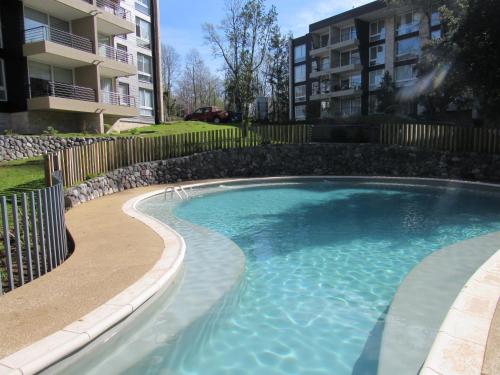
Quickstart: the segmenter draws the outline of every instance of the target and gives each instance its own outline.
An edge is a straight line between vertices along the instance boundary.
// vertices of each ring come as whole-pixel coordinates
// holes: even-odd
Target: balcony
[[[137,74],[137,69],[134,64],[134,60],[133,55],[123,50],[118,49],[108,45],[100,43],[99,45],[98,52],[99,56],[104,58],[103,63],[100,65],[101,69],[101,75],[106,77],[127,76],[131,76]]]
[[[362,66],[360,62],[361,61],[352,61],[351,63],[344,65],[340,65],[332,68],[332,74],[337,74],[354,71],[358,71],[362,70]]]
[[[76,68],[91,65],[96,62],[96,56],[94,52],[94,45],[92,41],[86,38],[76,35],[54,28],[50,28],[46,26],[41,26],[36,28],[25,30],[25,43],[23,46],[23,55],[42,63],[70,68]]]
[[[329,54],[332,49],[331,45],[315,45],[313,44],[309,53],[311,57],[318,56]]]
[[[104,91],[104,89],[101,93],[101,103],[103,104],[104,114],[106,115],[124,117],[135,117],[139,115],[138,109],[137,108],[136,97],[132,96],[109,91]]]
[[[129,11],[119,5],[119,1],[107,0],[95,0],[97,8],[101,11],[97,15],[98,28],[100,32],[110,35],[121,35],[135,32],[135,24]]]
[[[361,95],[362,91],[361,89],[361,85],[357,84],[352,84],[350,85],[345,85],[343,86],[335,85],[331,94],[332,99],[333,98],[354,96]]]
[[[77,112],[96,113],[99,111],[98,104],[96,101],[96,91],[90,88],[63,83],[44,80],[43,79],[31,78],[28,90],[28,110],[51,110]]]
[[[23,4],[28,7],[44,12],[58,18],[70,21],[90,16],[88,15],[97,9],[95,7],[92,0],[22,0]]]
[[[355,47],[359,45],[359,41],[357,37],[357,33],[355,31],[351,31],[349,32],[345,32],[341,33],[337,39],[333,41],[332,45],[332,49],[337,49],[341,50],[343,49]]]
[[[91,40],[59,29],[46,26],[42,26],[26,30],[25,31],[25,44],[43,41],[48,41],[73,48],[90,53],[94,53],[94,46]]]

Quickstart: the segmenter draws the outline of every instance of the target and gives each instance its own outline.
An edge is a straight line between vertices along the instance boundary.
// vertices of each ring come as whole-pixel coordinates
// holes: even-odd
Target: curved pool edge
[[[58,331],[0,360],[0,374],[32,374],[42,371],[81,349],[114,326],[127,318],[158,292],[168,287],[174,280],[182,265],[186,249],[184,239],[175,231],[167,225],[137,210],[136,205],[141,201],[155,195],[161,194],[163,189],[133,197],[122,206],[122,211],[127,215],[144,223],[160,236],[164,243],[164,248],[160,258],[149,271],[136,282],[88,314]]]
[[[29,374],[39,372],[84,347],[100,335],[128,317],[150,298],[172,281],[181,266],[185,251],[184,239],[168,226],[142,213],[135,209],[136,204],[142,200],[163,193],[164,188],[131,199],[122,208],[126,214],[139,220],[152,228],[166,242],[162,257],[148,273],[133,285],[84,317],[61,330],[7,357],[0,360],[0,374]],[[427,185],[431,182],[433,186],[454,186],[459,185],[477,188],[498,189],[498,185],[485,183],[443,179],[413,178],[377,176],[279,176],[281,177],[225,179],[178,185],[189,188],[213,185],[232,182],[269,181],[281,181],[289,179],[332,180],[375,180],[391,182],[398,181],[405,183],[412,181]],[[453,359],[463,359],[460,352],[452,359],[442,355],[451,341],[444,339],[437,341],[447,333],[441,330],[435,342],[422,370],[421,374],[445,374],[446,372],[436,372],[432,366],[436,367],[436,363],[449,366]],[[481,278],[484,264],[468,282],[455,302],[464,299],[470,303],[473,297],[482,295],[481,282],[475,278]],[[172,256],[167,256],[167,244],[171,241],[177,242],[177,256],[172,264]],[[491,267],[495,275],[500,274],[500,250],[496,255]],[[453,314],[454,304],[447,317],[445,323],[449,321],[457,322]],[[488,324],[488,332],[494,313],[494,308]],[[483,361],[475,367],[480,372]],[[497,290],[496,306],[500,290]],[[16,366],[15,363],[25,363],[21,366]],[[168,264],[172,265],[170,269],[165,268]],[[483,354],[486,348],[485,340]],[[492,271],[484,271],[488,274]]]
[[[449,374],[463,375],[468,374],[481,374],[487,352],[487,344],[500,295],[500,249],[486,261],[472,276],[463,287],[453,304],[440,328],[429,354],[420,372],[421,375]]]

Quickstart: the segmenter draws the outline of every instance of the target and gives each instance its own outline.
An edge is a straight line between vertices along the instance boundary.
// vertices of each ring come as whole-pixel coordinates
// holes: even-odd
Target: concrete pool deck
[[[76,244],[74,254],[56,270],[0,298],[0,359],[0,373],[19,373],[20,364],[26,361],[27,353],[22,349],[33,343],[48,339],[52,336],[68,331],[68,327],[73,327],[75,332],[83,328],[74,325],[85,325],[85,316],[101,307],[101,318],[120,310],[119,301],[112,308],[108,305],[111,300],[147,274],[161,258],[166,246],[164,239],[149,226],[125,213],[122,209],[125,203],[136,197],[159,189],[158,185],[123,192],[101,198],[73,208],[67,214],[67,226]],[[92,335],[84,331],[89,341]],[[73,339],[75,346],[81,337]],[[55,340],[49,340],[45,343],[49,345]],[[127,317],[127,309],[122,314]],[[102,309],[107,303],[108,309]],[[21,373],[30,373],[28,369]]]
[[[127,191],[104,197],[76,207],[67,213],[67,225],[76,244],[75,253],[59,268],[39,279],[2,297],[0,301],[0,358],[15,353],[9,357],[0,360],[0,374],[9,373],[30,373],[35,371],[18,370],[21,366],[15,365],[23,362],[22,353],[17,351],[56,332],[85,320],[85,315],[101,307],[110,306],[109,301],[139,280],[155,266],[161,257],[166,245],[165,240],[147,225],[125,214],[122,209],[125,203],[138,196],[156,191],[166,186],[152,186]],[[473,373],[489,375],[494,375],[499,367],[498,347],[500,347],[500,311],[497,307],[497,312],[490,328],[487,349],[484,361],[476,364]],[[84,345],[95,337],[87,333]],[[75,348],[83,345],[79,340],[73,342]],[[454,357],[463,358],[460,353],[455,353]],[[129,315],[132,311],[123,314],[123,318]],[[445,375],[447,372],[431,372]]]

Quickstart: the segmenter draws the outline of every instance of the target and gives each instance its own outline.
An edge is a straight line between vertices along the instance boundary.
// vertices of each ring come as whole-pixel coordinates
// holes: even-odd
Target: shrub
[[[52,136],[57,135],[59,133],[58,130],[51,126],[50,126],[43,130],[43,134],[45,135]]]

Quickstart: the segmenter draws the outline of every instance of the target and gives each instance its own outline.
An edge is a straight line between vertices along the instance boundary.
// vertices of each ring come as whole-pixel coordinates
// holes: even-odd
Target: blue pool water
[[[143,328],[125,330],[91,356],[83,357],[79,364],[63,374],[97,373],[200,375],[285,375],[298,374],[313,375],[376,374],[385,315],[400,284],[413,267],[434,251],[452,243],[500,230],[500,197],[496,194],[462,189],[351,182],[342,183],[325,181],[241,188],[227,186],[209,194],[200,189],[191,200],[173,206],[159,197],[147,200],[140,206],[141,210],[170,225],[187,239],[187,265],[179,296],[187,295],[196,288],[199,296],[185,303],[195,309],[200,294],[218,288],[219,281],[199,280],[203,267],[210,268],[210,250],[220,258],[219,247],[228,247],[221,239],[204,232],[200,235],[188,222],[220,234],[234,241],[244,252],[246,263],[242,279],[218,306],[170,339],[164,339],[165,331],[175,323],[168,311],[177,308],[179,316],[187,312],[180,301],[177,306],[166,302],[147,317]],[[208,256],[202,260],[192,252],[195,247],[206,248]]]
[[[209,336],[198,344],[189,339],[179,339],[177,353],[183,353],[178,367],[173,373],[182,374],[376,374],[379,334],[377,330],[399,285],[410,270],[431,252],[452,243],[500,229],[500,201],[490,195],[460,190],[416,187],[354,187],[323,183],[309,183],[295,186],[267,187],[232,190],[195,199],[179,206],[175,211],[177,217],[214,230],[232,239],[242,248],[246,256],[246,272],[235,303],[226,307],[223,317],[212,323]]]

